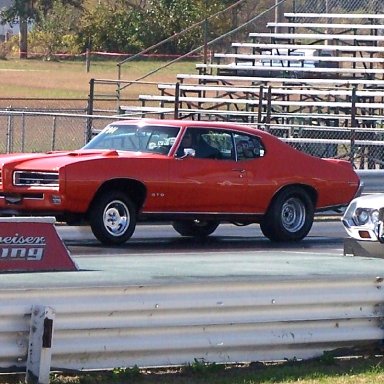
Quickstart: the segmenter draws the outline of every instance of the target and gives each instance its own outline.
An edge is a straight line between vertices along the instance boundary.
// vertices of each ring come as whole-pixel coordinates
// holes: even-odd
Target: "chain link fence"
[[[102,129],[108,124],[124,117],[111,116],[29,112],[0,110],[0,153],[13,153],[22,152],[26,153],[43,152],[58,150],[75,150],[81,148],[88,140],[92,136]],[[269,126],[253,125],[266,130],[285,141],[297,149],[319,157],[341,158],[353,162],[358,169],[384,168],[384,147],[383,134],[375,130],[351,130],[341,129],[337,132],[332,129],[333,137],[326,130],[312,126],[286,126],[283,131],[280,124],[277,128],[273,123]],[[288,130],[292,131],[287,135]]]
[[[302,13],[306,12],[311,13],[346,13],[367,14],[384,13],[384,2],[381,0],[287,0],[285,8],[287,12],[298,12]],[[289,5],[291,6],[292,11],[288,11]]]
[[[73,150],[81,148],[95,132],[99,131],[111,122],[117,119],[116,117],[102,116],[91,116],[79,114],[15,111],[0,110],[0,153],[32,152],[45,152],[55,150]]]

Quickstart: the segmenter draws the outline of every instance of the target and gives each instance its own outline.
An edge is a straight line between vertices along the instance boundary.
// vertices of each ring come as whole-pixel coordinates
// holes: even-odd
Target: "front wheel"
[[[314,203],[305,191],[301,188],[296,187],[292,187],[286,189],[279,193],[270,206],[266,215],[260,225],[263,234],[272,241],[280,242],[281,241],[298,241],[304,238],[309,232],[312,226],[314,217]]]
[[[206,237],[213,233],[217,228],[220,222],[216,221],[185,220],[181,221],[177,221],[172,223],[173,228],[180,234],[183,236],[196,237]]]
[[[126,242],[132,235],[136,226],[136,213],[134,204],[131,201],[125,194],[119,191],[112,191],[100,195],[94,202],[90,211],[90,225],[93,233],[100,242],[110,245],[117,245]]]

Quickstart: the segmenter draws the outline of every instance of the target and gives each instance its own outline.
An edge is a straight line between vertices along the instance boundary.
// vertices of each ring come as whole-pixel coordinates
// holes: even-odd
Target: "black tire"
[[[217,221],[211,221],[189,220],[184,220],[182,221],[177,221],[172,223],[173,228],[182,236],[195,237],[206,237],[212,234],[216,230],[220,223]]]
[[[136,212],[134,204],[131,201],[125,194],[119,191],[109,191],[98,196],[92,205],[89,216],[91,229],[96,238],[101,242],[108,245],[118,245],[126,242],[132,235],[136,226]]]
[[[304,238],[309,232],[312,226],[314,218],[314,204],[310,197],[302,188],[296,187],[289,187],[280,192],[274,199],[269,208],[263,220],[260,224],[261,230],[266,237],[275,242],[292,241],[298,241]]]

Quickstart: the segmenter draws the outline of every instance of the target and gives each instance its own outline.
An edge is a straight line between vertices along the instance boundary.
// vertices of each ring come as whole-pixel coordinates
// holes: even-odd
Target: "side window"
[[[223,131],[225,130],[211,129],[188,128],[182,140],[179,148],[177,152],[177,156],[182,156],[184,153],[184,149],[189,148],[193,150],[194,156],[196,158],[227,160],[234,159],[233,152],[233,144],[231,132]]]
[[[164,154],[168,154],[171,148],[175,142],[179,129],[174,127],[159,127],[153,126],[155,127],[150,126],[147,130],[146,135],[147,136],[146,145],[144,150],[147,152],[152,152]]]
[[[246,160],[258,158],[263,157],[265,153],[265,149],[259,137],[248,135],[235,133],[234,137],[236,149],[236,160]]]
[[[220,159],[227,160],[232,159],[233,151],[233,143],[231,133],[226,131],[216,130],[212,129],[201,134],[201,138],[200,141],[202,148],[208,146],[214,149],[216,153],[215,158]]]

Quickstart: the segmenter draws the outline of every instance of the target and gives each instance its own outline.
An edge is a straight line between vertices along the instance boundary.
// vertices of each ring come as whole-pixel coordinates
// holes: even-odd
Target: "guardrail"
[[[384,193],[384,182],[383,184],[384,176],[384,170],[357,170],[357,173],[361,179],[364,183],[364,187],[363,192],[364,194],[371,193]]]
[[[63,370],[102,369],[118,367],[183,365],[199,359],[205,362],[228,363],[236,362],[310,358],[322,355],[324,351],[375,344],[383,338],[382,322],[383,316],[383,278],[371,276],[337,276],[329,277],[289,278],[274,277],[237,280],[228,279],[180,284],[170,283],[147,285],[57,288],[0,289],[1,318],[0,323],[0,368],[4,371],[26,370],[32,372],[31,364],[40,364],[41,372],[49,372],[49,368]],[[48,314],[48,329],[45,330],[45,317],[42,331],[36,323],[37,313]],[[38,383],[49,382],[40,376]],[[36,351],[40,352],[40,358],[36,359]]]

